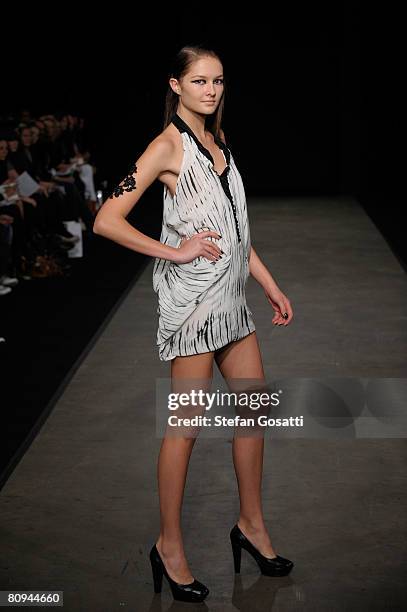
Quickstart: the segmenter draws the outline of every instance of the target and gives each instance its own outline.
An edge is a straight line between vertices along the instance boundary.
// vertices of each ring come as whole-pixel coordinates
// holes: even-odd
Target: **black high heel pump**
[[[165,575],[170,587],[175,600],[187,602],[202,602],[209,593],[209,589],[203,584],[195,579],[192,583],[182,584],[176,582],[169,576],[155,544],[154,544],[150,552],[150,559],[152,568],[155,593],[160,593],[162,589],[162,583],[163,575]]]
[[[232,547],[234,562],[235,573],[240,573],[241,559],[241,552],[242,548],[248,551],[255,559],[263,575],[272,576],[285,576],[292,570],[294,563],[290,560],[278,555],[273,558],[266,557],[259,552],[242,532],[236,524],[232,529],[230,533],[230,538]]]

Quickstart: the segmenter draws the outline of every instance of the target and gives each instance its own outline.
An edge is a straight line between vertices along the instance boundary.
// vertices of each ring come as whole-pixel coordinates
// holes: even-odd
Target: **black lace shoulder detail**
[[[137,173],[137,167],[134,162],[130,167],[127,175],[121,184],[115,187],[111,193],[110,198],[116,197],[117,198],[125,192],[130,192],[136,189],[136,180],[133,174]]]

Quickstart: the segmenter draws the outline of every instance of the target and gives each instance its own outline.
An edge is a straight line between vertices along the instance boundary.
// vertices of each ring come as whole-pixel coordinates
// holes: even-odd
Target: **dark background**
[[[215,5],[189,6],[188,10],[155,6],[153,15],[141,14],[138,7],[99,7],[87,18],[79,7],[62,8],[51,12],[9,10],[4,22],[1,111],[29,108],[36,114],[75,110],[85,117],[94,160],[101,174],[113,185],[126,175],[128,167],[162,129],[169,60],[185,44],[204,43],[218,51],[223,62],[227,92],[223,129],[250,196],[328,196],[346,196],[355,196],[375,223],[404,267],[406,260],[404,212],[405,200],[404,157],[404,48],[401,16],[353,2],[321,5],[269,5],[267,11],[250,14],[248,5],[240,16],[235,6],[221,15]],[[3,395],[10,390],[2,415],[10,429],[2,441],[3,482],[26,450],[71,375],[122,298],[149,259],[95,235],[83,261],[76,262],[72,279],[37,281],[2,299],[0,318],[3,336],[7,328],[7,346],[2,348]],[[143,196],[128,218],[141,230],[159,240],[162,211],[162,184],[156,181]]]
[[[20,34],[29,53],[29,67],[8,75],[7,96],[3,96],[3,106],[28,106],[38,113],[52,112],[57,109],[76,109],[86,117],[96,161],[111,181],[121,179],[129,164],[161,130],[169,60],[183,44],[203,42],[216,49],[223,60],[227,87],[224,127],[227,140],[241,169],[248,194],[352,194],[362,197],[380,194],[388,199],[401,197],[402,174],[399,153],[400,120],[402,115],[403,63],[401,23],[398,16],[360,7],[357,2],[324,5],[277,7],[271,4],[270,11],[251,16],[204,16],[192,18],[175,9],[150,16],[125,11],[117,15],[93,15],[94,23],[84,23],[82,16],[68,14],[46,27],[41,20],[34,29],[28,18],[21,23]],[[16,50],[8,48],[11,61],[16,58]]]
[[[169,59],[183,44],[202,42],[216,49],[223,60],[227,91],[223,130],[242,170],[248,193],[269,195],[279,193],[341,193],[360,189],[360,169],[362,105],[360,74],[360,15],[355,4],[352,10],[330,8],[283,12],[238,22],[224,18],[210,25],[202,25],[201,20],[172,15],[159,21],[145,17],[139,22],[123,18],[120,26],[112,24],[108,31],[95,23],[86,34],[72,23],[72,32],[66,23],[42,33],[31,46],[30,63],[39,63],[39,71],[33,70],[14,86],[9,99],[12,104],[21,104],[23,86],[26,105],[39,113],[72,108],[84,114],[91,134],[96,160],[112,180],[121,177],[130,160],[141,153],[151,139],[161,131]]]

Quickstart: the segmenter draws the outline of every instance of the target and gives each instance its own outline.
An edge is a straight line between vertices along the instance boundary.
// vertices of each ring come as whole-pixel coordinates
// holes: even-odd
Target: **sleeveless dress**
[[[245,288],[249,273],[249,260],[251,244],[245,192],[242,179],[229,149],[218,137],[214,140],[222,151],[227,165],[221,175],[216,172],[212,155],[202,144],[185,121],[176,112],[171,119],[182,135],[184,155],[173,198],[165,185],[163,197],[164,208],[160,242],[178,248],[182,240],[202,231],[213,230],[220,234],[221,238],[207,237],[225,252],[219,260],[211,261],[201,255],[190,262],[181,264],[163,258],[155,258],[153,269],[153,289],[158,295],[158,326],[156,342],[160,360],[167,361],[177,356],[186,356],[216,350],[255,331],[252,313],[246,303]]]

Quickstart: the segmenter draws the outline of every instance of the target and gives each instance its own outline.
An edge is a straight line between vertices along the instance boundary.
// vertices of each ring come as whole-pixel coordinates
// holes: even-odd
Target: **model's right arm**
[[[169,169],[169,161],[174,154],[175,145],[168,139],[158,137],[152,141],[137,160],[133,169],[106,200],[98,212],[93,224],[93,231],[130,249],[147,255],[175,261],[180,250],[164,244],[144,234],[135,228],[125,219],[145,191],[161,173]]]

